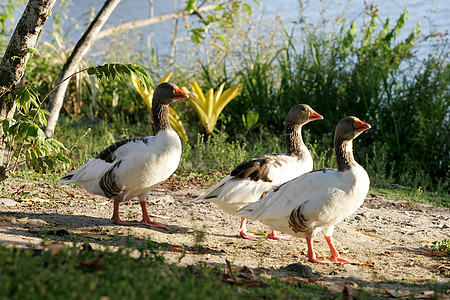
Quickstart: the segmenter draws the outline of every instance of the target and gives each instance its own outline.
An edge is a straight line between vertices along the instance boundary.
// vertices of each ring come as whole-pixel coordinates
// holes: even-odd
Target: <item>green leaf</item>
[[[6,120],[5,118],[2,122],[3,133],[5,134],[8,134],[10,129],[10,120],[6,118]]]
[[[18,129],[18,134],[22,139],[26,139],[30,137],[36,137],[39,135],[38,132],[41,131],[43,135],[43,133],[42,131],[36,124],[32,123],[21,123]]]
[[[246,116],[242,115],[242,119],[245,127],[247,130],[250,130],[256,127],[257,127],[257,123],[259,119],[259,114],[258,112],[254,112],[250,110],[248,110]]]
[[[250,14],[251,16],[252,12],[251,6],[245,3],[243,4],[244,10],[249,16]]]
[[[36,117],[35,118],[35,123],[36,123],[40,126],[46,126],[47,124],[47,120],[45,116],[46,112],[47,111],[39,110],[39,111],[36,109],[32,109],[29,113],[30,117],[32,118]],[[35,117],[35,116],[37,112],[37,116]]]
[[[194,0],[188,0],[186,3],[186,10],[190,13],[192,14],[197,8],[196,1]]]

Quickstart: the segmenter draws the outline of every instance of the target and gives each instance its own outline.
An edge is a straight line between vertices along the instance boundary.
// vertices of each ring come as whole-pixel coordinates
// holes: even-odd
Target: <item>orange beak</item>
[[[174,95],[173,99],[184,99],[189,98],[189,95],[180,90],[178,87],[173,88],[175,89]]]
[[[362,121],[358,119],[357,118],[354,122],[355,130],[359,132],[362,132],[371,128],[371,125]]]
[[[319,114],[311,108],[310,110],[309,119],[312,120],[318,120],[323,119],[323,116]]]

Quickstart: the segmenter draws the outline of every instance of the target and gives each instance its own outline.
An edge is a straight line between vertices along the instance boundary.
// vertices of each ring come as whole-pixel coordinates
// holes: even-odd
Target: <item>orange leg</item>
[[[114,201],[114,204],[113,215],[111,219],[113,222],[114,223],[120,225],[130,225],[130,222],[126,222],[121,220],[119,214],[119,208],[120,202],[116,201]]]
[[[141,224],[151,227],[163,228],[165,229],[169,225],[165,224],[151,221],[148,214],[146,206],[146,201],[140,201],[141,209],[142,207],[143,218],[141,222]]]
[[[270,230],[269,235],[268,233],[267,237],[275,240],[280,240],[289,241],[291,240],[289,236],[287,236],[277,235],[275,231],[274,230]]]
[[[255,234],[249,233],[248,234],[246,224],[248,219],[243,217],[241,221],[240,231],[240,235],[242,238],[249,239],[255,239],[260,237],[256,235]]]
[[[325,238],[329,246],[331,255],[331,259],[332,263],[340,264],[344,264],[348,263],[352,264],[353,263],[358,263],[357,261],[353,260],[348,260],[341,258],[339,253],[334,245],[333,241],[331,236],[325,236]]]
[[[314,240],[306,236],[308,250],[307,255],[308,260],[311,262],[325,264],[331,264],[334,263],[328,260],[317,259],[317,258],[314,252],[313,241]]]

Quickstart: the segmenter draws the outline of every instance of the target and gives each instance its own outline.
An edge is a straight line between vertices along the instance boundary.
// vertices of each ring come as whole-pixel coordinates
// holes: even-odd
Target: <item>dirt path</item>
[[[449,281],[450,256],[441,256],[430,249],[432,242],[450,238],[450,213],[448,209],[384,198],[380,195],[369,194],[364,204],[354,215],[337,226],[334,235],[336,245],[344,257],[359,260],[359,265],[333,265],[329,266],[309,263],[305,258],[306,245],[303,239],[295,238],[290,241],[276,241],[263,238],[257,241],[245,240],[238,236],[239,217],[226,214],[211,203],[194,204],[191,200],[203,191],[196,182],[180,182],[173,177],[169,182],[155,190],[148,206],[149,213],[159,216],[152,219],[170,225],[167,230],[149,228],[138,225],[132,226],[119,226],[111,223],[112,203],[104,198],[87,194],[82,188],[64,185],[57,189],[42,180],[33,181],[9,180],[3,184],[4,191],[12,196],[0,199],[0,243],[40,247],[43,239],[70,241],[86,239],[93,245],[113,245],[144,244],[149,239],[155,243],[160,244],[167,260],[184,266],[202,262],[213,264],[224,264],[227,259],[234,265],[255,268],[264,268],[267,274],[286,275],[301,277],[323,277],[327,281],[354,281],[361,287],[381,291],[387,289],[397,295],[404,295],[413,292],[417,295],[426,295],[428,287],[424,283],[431,281],[439,284]],[[121,217],[126,220],[140,220],[141,214],[139,202],[132,202],[121,205]],[[322,236],[317,241],[318,256],[329,256],[328,248]],[[250,230],[257,232],[268,232],[267,227],[257,221],[249,225]],[[195,247],[200,244],[205,251],[199,254]],[[173,251],[184,247],[189,253],[182,253]]]

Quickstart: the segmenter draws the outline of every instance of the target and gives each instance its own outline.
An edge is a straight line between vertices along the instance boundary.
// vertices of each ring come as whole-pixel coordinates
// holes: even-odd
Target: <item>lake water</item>
[[[408,33],[417,26],[417,22],[421,22],[422,26],[421,35],[439,32],[444,33],[449,31],[450,25],[450,7],[447,0],[380,0],[371,2],[380,7],[380,17],[383,21],[389,16],[392,25],[407,6],[409,16],[399,38],[405,38]],[[307,22],[315,24],[321,19],[321,11],[325,17],[331,21],[346,10],[349,24],[353,19],[361,25],[363,18],[364,1],[360,0],[340,1],[311,0],[302,2],[306,4],[305,15]],[[252,18],[262,19],[269,24],[279,16],[284,24],[290,28],[291,24],[298,21],[299,13],[299,0],[259,0],[260,6],[252,3],[253,11]],[[88,26],[90,18],[103,6],[104,0],[73,0],[67,12],[66,30],[70,28],[69,37],[75,42],[79,39],[85,27],[77,28],[71,26],[74,19],[80,25]],[[144,19],[149,17],[149,0],[122,0],[109,19],[104,28],[138,19]],[[172,20],[139,29],[148,37],[141,40],[141,46],[146,47],[147,39],[151,38],[151,44],[158,55],[167,55],[170,51],[170,47],[172,28]],[[154,0],[154,15],[160,15],[174,11],[174,1]],[[45,26],[44,39],[49,39],[53,21],[51,17]],[[421,54],[427,54],[429,45],[421,42],[420,49]],[[178,37],[187,36],[187,32],[183,28],[180,21]],[[183,8],[185,1],[177,0],[177,9]],[[58,14],[60,7],[59,0],[52,11]],[[191,22],[195,21],[197,17],[190,17]]]

